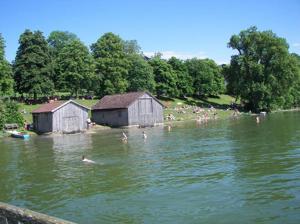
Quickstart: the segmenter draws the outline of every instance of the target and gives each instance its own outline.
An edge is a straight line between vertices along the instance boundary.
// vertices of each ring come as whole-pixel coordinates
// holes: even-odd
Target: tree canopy
[[[3,96],[12,94],[13,90],[13,85],[12,68],[5,58],[5,44],[4,39],[0,32],[0,96]]]
[[[13,66],[14,72],[15,85],[16,91],[22,94],[26,93],[34,96],[35,100],[39,94],[47,95],[53,92],[53,83],[51,80],[52,73],[51,60],[47,43],[43,35],[40,31],[31,32],[30,30],[25,30],[25,32],[20,36],[19,43],[20,44],[17,53],[15,61]]]
[[[194,94],[200,96],[207,96],[211,95],[215,96],[223,92],[225,87],[224,86],[224,79],[221,73],[221,69],[213,60],[209,59],[202,59],[192,58],[194,59],[187,60],[186,63],[187,68],[189,73],[193,80]]]
[[[189,73],[186,65],[185,62],[175,57],[171,57],[168,61],[168,64],[171,65],[172,68],[175,73],[177,78],[176,87],[178,91],[178,95],[183,97],[184,96],[189,96],[193,94],[194,90],[193,84],[193,80]]]
[[[60,66],[57,61],[59,55],[63,48],[72,42],[76,40],[79,41],[79,38],[73,33],[66,31],[52,31],[47,39],[48,44],[50,53],[52,60],[51,59],[52,65],[53,71],[54,71],[52,76],[51,79],[54,84],[56,90],[60,90],[61,91],[64,86],[59,82],[63,80],[59,75],[61,74],[62,67],[61,69]]]
[[[238,54],[232,56],[229,69],[226,77],[233,92],[239,96],[247,108],[253,110],[267,110],[269,111],[278,108],[290,107],[294,100],[292,97],[291,93],[293,82],[299,78],[299,70],[296,65],[288,50],[288,45],[285,39],[279,37],[271,31],[258,31],[256,27],[251,27],[248,29],[240,32],[239,35],[233,35],[230,39],[228,46],[238,51]]]
[[[231,58],[230,64],[220,66],[210,59],[200,59],[196,58],[183,60],[173,57],[168,60],[163,59],[160,53],[150,58],[143,55],[141,48],[136,40],[124,40],[114,33],[106,33],[91,45],[91,53],[75,34],[67,31],[52,31],[46,41],[42,32],[26,30],[20,37],[19,46],[15,60],[12,67],[4,58],[4,41],[0,33],[0,96],[11,95],[13,84],[15,92],[29,96],[46,96],[51,94],[55,91],[63,92],[68,91],[72,96],[92,91],[98,96],[135,91],[147,90],[159,96],[177,97],[195,96],[199,97],[216,96],[225,92],[225,79],[227,93],[239,98],[246,109],[256,111],[265,110],[269,111],[279,108],[288,108],[300,105],[300,56],[296,54],[290,54],[288,45],[285,39],[279,37],[271,31],[258,31],[256,27],[251,27],[231,37],[228,46],[237,52]]]
[[[156,85],[156,94],[159,96],[169,96],[173,97],[178,96],[179,93],[177,87],[177,76],[173,69],[172,68],[165,60],[161,59],[160,55],[156,55],[158,56],[153,57],[149,62],[153,69]]]
[[[61,50],[67,45],[76,40],[79,40],[79,38],[73,33],[66,31],[52,31],[47,39],[47,41],[50,47],[51,51],[54,51],[56,55],[58,54],[60,50]]]
[[[93,59],[89,52],[88,48],[79,40],[73,40],[61,49],[59,53],[56,61],[58,68],[58,77],[60,77],[59,83],[63,88],[68,90],[77,97],[79,91],[83,89],[91,89],[92,83],[94,76],[94,66]]]
[[[135,54],[133,54],[128,57],[128,59],[130,62],[130,67],[128,71],[128,77],[127,79],[129,84],[128,91],[140,91],[147,90],[151,92],[155,91],[155,82],[154,78],[153,69],[149,63],[148,64],[141,55]]]
[[[99,85],[97,86],[96,91],[98,95],[102,95],[118,93],[124,93],[127,89],[129,85],[126,78],[128,74],[128,70],[130,66],[124,50],[124,41],[118,36],[112,33],[105,33],[102,37],[98,39],[96,43],[92,44],[91,48],[93,57],[94,57],[96,66],[96,73],[98,80]]]

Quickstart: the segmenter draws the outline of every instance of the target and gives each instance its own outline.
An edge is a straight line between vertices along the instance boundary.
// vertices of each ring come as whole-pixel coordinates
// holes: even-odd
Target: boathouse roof
[[[40,107],[32,111],[32,113],[46,113],[53,112],[57,110],[67,104],[72,102],[73,103],[81,107],[89,110],[89,108],[84,106],[80,104],[75,101],[71,100],[67,101],[55,101],[41,105]]]
[[[159,103],[163,106],[156,98],[149,93],[147,92],[131,92],[129,93],[122,94],[108,95],[104,96],[104,97],[93,106],[92,105],[92,110],[118,109],[127,108],[140,97],[146,94],[150,95],[153,98]]]

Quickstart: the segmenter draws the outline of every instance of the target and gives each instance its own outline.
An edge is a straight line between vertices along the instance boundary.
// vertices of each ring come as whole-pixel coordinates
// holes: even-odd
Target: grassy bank
[[[171,98],[160,98],[160,100],[166,107],[164,111],[164,117],[166,118],[171,113],[176,119],[169,122],[176,121],[195,120],[197,117],[202,116],[207,113],[211,119],[214,113],[217,113],[216,117],[220,119],[226,118],[232,115],[232,110],[227,110],[232,102],[235,101],[233,97],[226,95],[220,95],[219,97],[200,99],[192,98],[190,97],[185,99]],[[25,120],[30,123],[32,122],[32,116],[31,112],[39,107],[42,104],[28,105],[21,103],[20,106],[20,111],[26,112],[21,114],[23,114]],[[75,100],[76,102],[90,108],[99,100],[96,99],[94,100]],[[195,113],[194,114],[195,110],[201,110],[199,113]],[[216,110],[209,110],[213,107]],[[168,121],[165,119],[165,122],[168,123]]]
[[[165,118],[170,114],[175,117],[175,121],[179,121],[194,120],[198,119],[206,114],[207,114],[209,119],[215,118],[219,119],[223,119],[232,116],[233,111],[228,109],[233,101],[234,103],[234,98],[230,96],[226,95],[221,95],[218,97],[210,97],[203,99],[204,98],[199,99],[190,97],[185,99],[179,99],[175,98],[167,99],[165,98],[161,100],[166,107],[164,114]],[[165,120],[166,123],[170,123],[174,121]]]

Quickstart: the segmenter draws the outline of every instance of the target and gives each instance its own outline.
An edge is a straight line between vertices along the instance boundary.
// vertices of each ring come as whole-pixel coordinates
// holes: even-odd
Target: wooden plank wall
[[[143,96],[142,96],[131,105],[128,109],[129,125],[131,125],[152,126],[156,124],[163,123],[163,108],[161,104],[160,104],[154,99],[149,95],[145,93]]]
[[[88,109],[79,106],[71,102],[59,109],[53,113],[53,132],[60,132],[67,133],[78,132],[87,129]]]
[[[52,132],[52,113],[40,113],[36,114],[33,114],[33,118],[34,128],[37,132],[42,133]]]
[[[127,109],[116,109],[112,110],[96,110],[92,111],[92,121],[98,124],[104,125],[115,126],[128,126],[128,114]]]

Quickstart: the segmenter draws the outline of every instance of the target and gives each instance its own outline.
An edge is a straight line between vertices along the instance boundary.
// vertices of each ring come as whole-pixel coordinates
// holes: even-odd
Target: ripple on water
[[[299,128],[299,116],[279,115],[274,114],[257,125],[250,116],[234,121],[213,122],[198,128],[194,122],[174,126],[169,133],[162,127],[145,129],[149,138],[145,141],[141,138],[142,129],[115,129],[87,134],[39,137],[33,137],[27,142],[9,139],[1,140],[0,173],[0,200],[23,206],[80,223],[217,223],[300,223],[300,191],[299,159],[300,155]],[[119,140],[123,130],[129,138],[128,144],[124,144]],[[81,162],[82,154],[97,164],[86,164]]]

